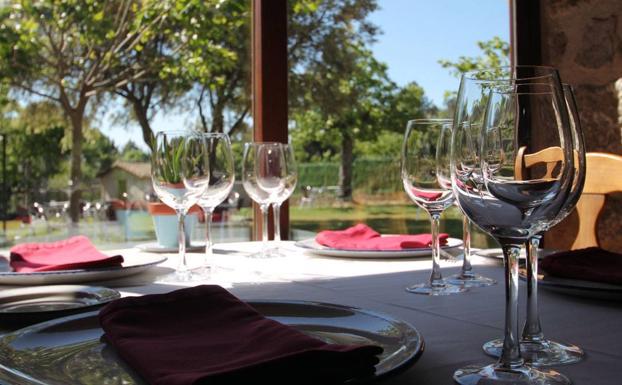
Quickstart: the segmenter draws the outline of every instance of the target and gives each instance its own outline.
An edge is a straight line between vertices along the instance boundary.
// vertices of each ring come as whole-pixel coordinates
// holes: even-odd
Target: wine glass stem
[[[520,354],[520,343],[518,337],[518,262],[520,251],[520,244],[505,243],[502,245],[504,256],[505,288],[505,304],[506,308],[505,317],[505,332],[502,352],[498,364],[502,367],[508,369],[515,368],[523,364],[523,360]]]
[[[434,212],[429,214],[431,218],[432,252],[432,258],[433,266],[432,271],[430,277],[430,286],[434,287],[437,286],[443,286],[442,275],[440,269],[440,250],[439,233],[440,213]]]
[[[544,336],[541,327],[538,308],[538,283],[537,279],[538,273],[538,250],[541,239],[541,235],[536,235],[526,242],[527,254],[527,303],[526,320],[522,335],[522,339],[528,341],[536,341],[543,340]]]
[[[268,214],[269,204],[263,204],[259,206],[262,214],[262,248],[261,252],[262,256],[265,256],[267,251],[268,245]]]
[[[211,226],[214,207],[204,206],[206,207],[202,207],[204,214],[206,226],[206,242],[205,251],[204,266],[208,267],[213,254],[213,246],[211,234]]]
[[[177,213],[178,220],[178,224],[179,258],[178,272],[187,272],[188,268],[186,260],[186,248],[185,225],[185,215],[182,211]]]
[[[281,241],[280,226],[280,208],[281,204],[279,203],[273,203],[272,208],[273,206],[274,220],[274,240],[277,241]]]
[[[463,261],[461,273],[462,277],[472,277],[473,275],[472,270],[472,266],[470,260],[470,244],[471,240],[470,227],[470,222],[468,218],[463,215]]]

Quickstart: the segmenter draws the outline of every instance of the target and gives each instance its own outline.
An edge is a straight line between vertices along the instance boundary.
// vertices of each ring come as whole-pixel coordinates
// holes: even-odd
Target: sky
[[[438,59],[456,60],[461,56],[477,56],[479,52],[476,42],[498,36],[507,41],[509,40],[509,9],[507,0],[378,0],[379,10],[370,15],[370,20],[380,28],[382,32],[371,47],[376,58],[388,64],[389,77],[400,86],[414,81],[424,88],[425,94],[435,105],[442,106],[445,91],[457,90],[460,81],[438,63]],[[110,137],[119,148],[131,140],[146,150],[138,124],[125,127],[109,125],[110,119],[105,116],[101,119],[103,133]],[[180,129],[194,121],[196,116],[187,114],[183,115],[170,113],[165,116],[161,114],[156,115],[152,125],[155,131],[167,129]]]

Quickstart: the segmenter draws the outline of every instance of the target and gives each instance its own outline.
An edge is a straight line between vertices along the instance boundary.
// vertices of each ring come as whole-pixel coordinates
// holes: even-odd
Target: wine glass
[[[203,210],[205,218],[206,228],[206,240],[204,266],[206,273],[212,268],[208,265],[213,253],[213,243],[211,235],[211,230],[212,216],[215,208],[227,199],[233,187],[235,179],[235,173],[233,156],[229,135],[222,133],[200,133],[205,139],[208,153],[210,170],[209,179],[209,185],[205,193],[200,196],[197,203]]]
[[[165,131],[156,133],[153,147],[151,172],[153,188],[156,194],[163,203],[174,209],[178,217],[179,263],[176,272],[172,275],[163,278],[168,281],[187,281],[200,278],[189,270],[186,258],[186,247],[187,241],[185,231],[185,217],[189,209],[198,202],[199,197],[207,190],[209,179],[209,160],[205,141],[203,137],[194,133],[186,131]]]
[[[581,360],[584,354],[582,349],[578,346],[546,339],[542,331],[538,310],[538,249],[542,235],[533,235],[526,243],[527,257],[527,306],[526,319],[521,338],[521,353],[527,363],[534,366],[549,366],[575,363]],[[574,177],[568,197],[557,217],[549,224],[545,230],[559,223],[571,213],[581,195],[585,179],[585,147],[573,90],[569,85],[563,83],[563,90],[566,104],[569,114],[574,156]],[[498,357],[502,351],[503,340],[498,339],[486,343],[483,348],[487,354]],[[553,165],[558,162],[551,162]]]
[[[415,203],[429,214],[431,222],[432,246],[432,271],[428,282],[413,285],[406,288],[409,292],[434,296],[454,294],[465,291],[464,287],[448,284],[442,277],[439,261],[440,256],[439,227],[440,216],[445,209],[452,205],[454,200],[449,179],[437,178],[437,175],[449,176],[449,152],[445,149],[450,143],[450,138],[452,121],[448,119],[417,119],[408,122],[402,148],[401,161],[401,175],[404,188],[407,194]]]
[[[261,251],[253,256],[263,258],[271,256],[268,252],[268,211],[270,204],[276,201],[278,196],[283,193],[285,186],[285,159],[282,144],[274,142],[245,143],[242,169],[243,187],[250,197],[259,205],[262,215],[262,246]]]
[[[445,279],[449,284],[467,287],[484,287],[494,285],[498,282],[493,279],[474,273],[470,260],[471,252],[470,241],[471,237],[470,230],[470,221],[467,216],[463,214],[463,261],[460,273],[451,276]],[[451,189],[451,178],[449,174],[449,168],[446,169],[447,175],[443,175],[439,172],[438,178],[442,178],[445,182]],[[450,145],[439,147],[439,151],[444,149],[447,152],[441,156],[447,159],[446,164],[449,164],[450,150]],[[443,129],[449,131],[443,136],[448,138],[448,143],[450,143],[451,137],[451,132],[448,132],[454,127],[453,126],[444,126]]]
[[[281,241],[280,220],[280,208],[283,202],[289,198],[293,192],[296,186],[298,177],[296,164],[292,145],[288,144],[282,144],[284,159],[285,159],[284,186],[283,190],[275,197],[276,200],[272,202],[272,206],[274,214],[274,241]]]
[[[572,179],[573,166],[572,143],[568,116],[557,71],[543,67],[520,67],[506,80],[495,79],[495,83],[474,83],[463,76],[458,98],[459,107],[455,115],[452,139],[451,164],[452,185],[458,204],[471,221],[494,237],[503,246],[506,289],[505,336],[502,351],[498,363],[485,366],[470,366],[457,370],[453,379],[460,384],[570,384],[570,380],[556,371],[541,371],[525,365],[521,355],[518,337],[518,261],[521,244],[544,229],[557,215],[568,194]],[[551,146],[557,146],[561,149],[562,163],[548,176],[540,168],[520,177],[516,169],[517,153],[534,153]],[[468,95],[480,94],[480,99],[470,101],[472,109],[465,108]],[[479,109],[486,103],[483,121],[470,121],[481,113]],[[474,89],[475,93],[467,92],[468,88]]]

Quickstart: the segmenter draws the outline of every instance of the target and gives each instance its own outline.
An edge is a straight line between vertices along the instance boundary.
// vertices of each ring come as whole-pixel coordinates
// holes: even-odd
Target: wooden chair
[[[596,246],[600,246],[597,235],[597,224],[599,216],[605,204],[606,195],[615,192],[622,192],[622,156],[607,153],[591,152],[586,154],[586,177],[583,192],[575,208],[578,215],[579,226],[577,235],[572,244],[570,249],[578,249]],[[521,147],[517,154],[515,164],[515,175],[517,179],[521,179],[528,168],[544,164],[546,168],[546,174],[549,178],[563,155],[560,147],[550,147],[533,154],[524,154],[525,148]]]
[[[592,152],[586,154],[586,179],[582,195],[576,206],[579,219],[579,231],[571,249],[580,249],[600,245],[597,236],[597,221],[605,203],[605,199],[606,195],[614,192],[622,192],[622,156],[606,153]]]

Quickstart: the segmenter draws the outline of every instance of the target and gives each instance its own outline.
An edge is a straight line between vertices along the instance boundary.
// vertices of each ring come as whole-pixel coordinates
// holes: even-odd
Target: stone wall
[[[585,136],[587,151],[595,151],[622,154],[622,0],[544,0],[540,1],[541,27],[542,62],[558,68],[564,82],[569,83],[574,87],[582,126]],[[614,194],[609,197],[599,221],[598,232],[601,244],[604,248],[622,252],[622,194]],[[546,247],[560,248],[569,246],[576,233],[576,217],[557,226],[545,239]],[[622,178],[622,169],[618,174],[610,177]]]

